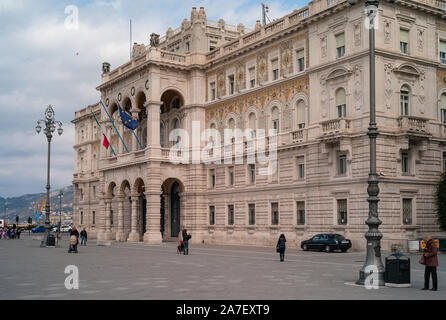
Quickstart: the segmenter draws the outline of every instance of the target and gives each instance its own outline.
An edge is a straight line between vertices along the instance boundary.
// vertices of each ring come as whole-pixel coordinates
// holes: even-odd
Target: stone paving
[[[116,243],[111,246],[97,246],[95,240],[91,240],[86,247],[79,247],[79,254],[67,254],[68,243],[64,240],[59,248],[39,248],[41,242],[25,235],[19,240],[0,240],[0,254],[3,258],[0,262],[0,299],[186,299],[281,299],[413,299],[417,300],[430,299],[446,299],[446,254],[439,254],[439,292],[422,292],[424,269],[418,263],[419,255],[410,255],[412,264],[411,274],[412,288],[384,288],[373,290],[345,284],[356,281],[365,257],[364,253],[353,252],[341,253],[306,252],[296,249],[287,249],[285,262],[280,262],[279,257],[274,248],[202,245],[190,245],[190,254],[186,256],[176,254],[176,243],[164,243],[159,246],[150,246],[143,244]],[[64,272],[67,265],[74,265],[79,268],[79,290],[67,290],[64,283],[67,276]]]

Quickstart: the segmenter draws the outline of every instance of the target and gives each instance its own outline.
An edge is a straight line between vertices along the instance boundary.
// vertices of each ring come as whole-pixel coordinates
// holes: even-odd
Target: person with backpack
[[[280,261],[283,262],[284,260],[285,251],[286,247],[285,242],[286,244],[286,239],[284,234],[281,234],[279,238],[276,246],[276,250],[280,255]]]
[[[191,238],[191,235],[189,234],[187,234],[187,229],[183,229],[182,235],[183,237],[183,241],[184,249],[183,254],[185,255],[187,254],[188,256],[188,242]]]
[[[72,253],[70,252],[78,253],[77,248],[78,243],[79,233],[75,226],[73,226],[73,227],[70,231],[70,244],[69,251],[67,252]]]

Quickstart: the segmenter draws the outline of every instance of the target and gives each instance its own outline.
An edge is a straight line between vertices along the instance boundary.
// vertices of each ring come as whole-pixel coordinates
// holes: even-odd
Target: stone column
[[[111,230],[111,204],[112,200],[110,199],[106,199],[105,202],[105,228],[104,239],[106,240],[110,240],[113,238]]]
[[[147,144],[150,149],[150,156],[155,157],[161,157],[160,134],[160,107],[163,102],[159,102],[151,101],[153,102],[148,102],[144,105],[147,110]]]
[[[149,244],[153,244],[157,245],[162,243],[162,236],[160,230],[160,191],[156,192],[145,192],[147,206],[146,207],[146,231],[144,235],[144,242]]]
[[[131,208],[131,232],[129,236],[127,241],[132,242],[139,242],[139,236],[140,238],[137,228],[137,223],[138,213],[137,211],[139,199],[138,195],[134,194],[131,197],[132,201]]]
[[[138,130],[137,128],[134,132],[135,134],[131,133],[132,150],[130,151],[140,151],[140,147],[135,136],[136,135],[137,135],[137,130]],[[133,107],[131,111],[132,117],[137,119],[140,111],[141,110],[134,108]],[[141,124],[139,122],[138,128]]]
[[[121,242],[125,242],[126,240],[126,238],[124,232],[124,202],[125,196],[123,195],[119,195],[118,198],[118,230],[116,236],[116,240]]]
[[[98,240],[102,240],[104,237],[104,236],[106,229],[105,223],[106,219],[105,214],[106,212],[105,207],[105,203],[104,198],[100,197],[99,202],[99,208],[97,220],[98,230],[97,238]]]

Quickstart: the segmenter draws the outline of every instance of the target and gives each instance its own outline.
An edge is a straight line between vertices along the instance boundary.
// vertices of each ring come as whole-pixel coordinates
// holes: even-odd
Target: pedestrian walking
[[[187,229],[183,229],[182,235],[183,239],[184,250],[183,253],[184,255],[188,255],[188,242],[191,238],[192,236],[189,234],[187,234]]]
[[[424,250],[423,256],[421,258],[420,263],[425,265],[425,281],[423,290],[429,290],[430,277],[432,276],[433,287],[432,287],[431,291],[437,291],[438,287],[437,271],[438,263],[438,254],[437,256],[438,250],[436,244],[430,236],[426,236],[424,240],[426,246]]]
[[[75,226],[73,226],[73,227],[70,231],[70,246],[68,252],[71,253],[71,252],[78,253],[77,248],[78,243],[79,233]]]
[[[86,246],[87,240],[87,233],[85,229],[84,227],[80,234],[81,238],[81,247],[82,245]]]
[[[285,246],[286,240],[285,235],[283,234],[281,234],[279,238],[276,246],[276,250],[280,255],[280,261],[283,262],[284,260],[286,245]]]
[[[17,231],[16,235],[17,233],[17,239],[20,239],[21,232],[22,232],[21,228],[18,228]]]

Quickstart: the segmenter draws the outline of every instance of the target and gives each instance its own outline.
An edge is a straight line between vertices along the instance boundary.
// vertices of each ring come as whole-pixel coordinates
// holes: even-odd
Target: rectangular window
[[[97,198],[96,197],[96,187],[94,186],[92,187],[93,199]]]
[[[252,184],[256,183],[255,182],[256,175],[255,168],[255,164],[249,164],[249,182]]]
[[[403,224],[406,225],[411,225],[412,223],[412,199],[403,199]]]
[[[189,42],[186,42],[186,52],[187,54],[190,50],[190,46]]]
[[[210,184],[211,188],[215,188],[216,181],[215,170],[216,169],[210,169]]]
[[[401,53],[405,54],[409,54],[409,30],[400,29],[400,49]]]
[[[446,171],[446,152],[443,152],[442,167],[443,171]]]
[[[230,94],[234,94],[234,90],[235,86],[234,81],[234,75],[230,75],[229,77],[228,75],[229,89]]]
[[[401,115],[404,116],[408,116],[410,111],[410,102],[409,91],[403,90],[402,89],[400,93],[401,107]]]
[[[446,124],[446,109],[442,109],[444,108],[440,109],[441,118],[441,122],[444,124]]]
[[[343,33],[336,35],[336,57],[339,58],[343,57],[345,54],[345,34]]]
[[[297,62],[298,72],[301,72],[305,70],[305,60],[304,53],[305,53],[304,49],[303,49],[296,51]]]
[[[211,225],[215,225],[215,206],[210,206],[209,209],[209,224]]]
[[[403,153],[402,151],[402,172],[405,173],[410,173],[410,158],[409,153],[408,151],[404,151]]]
[[[305,225],[305,202],[303,201],[298,201],[297,203],[296,201],[297,211],[297,224],[300,225]]]
[[[92,225],[95,225],[95,217],[96,219],[95,215],[95,211],[92,211]]]
[[[114,222],[113,215],[113,211],[111,208],[110,213],[110,223],[112,226]]]
[[[338,224],[341,225],[346,225],[347,223],[347,200],[345,199],[338,199],[337,202],[338,221]]]
[[[82,226],[83,222],[83,213],[81,210],[80,215],[80,223]]]
[[[228,225],[234,225],[234,205],[228,205]]]
[[[249,204],[249,225],[255,225],[255,204]]]
[[[338,162],[338,174],[341,175],[345,175],[347,172],[347,156],[345,155],[339,155]]]
[[[234,184],[234,167],[229,167],[228,170],[228,184],[229,186],[233,186]]]
[[[299,157],[297,157],[297,163],[298,179],[304,179],[305,177],[305,160],[303,156]]]
[[[249,69],[250,88],[254,88],[255,86],[255,67],[253,67]]]
[[[344,105],[339,105],[337,106],[338,114],[338,118],[345,118],[346,116],[346,104],[342,104]]]
[[[272,203],[271,206],[271,224],[274,225],[278,225],[279,223],[279,208],[278,203]]]
[[[440,49],[439,47],[440,55],[440,61],[442,64],[446,64],[446,41],[440,40]],[[446,5],[446,2],[445,3]]]
[[[215,100],[216,96],[216,93],[215,82],[211,82],[213,83],[210,83],[211,99],[212,101]]]
[[[275,59],[271,61],[273,77],[273,80],[278,80],[279,74],[278,59]]]

